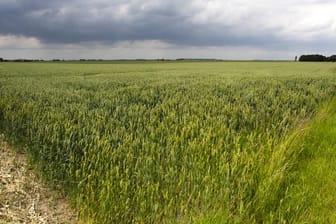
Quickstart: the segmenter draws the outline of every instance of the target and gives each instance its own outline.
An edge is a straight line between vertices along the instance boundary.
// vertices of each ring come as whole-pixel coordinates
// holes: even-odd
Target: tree
[[[0,58],[0,62],[3,62],[5,60],[2,58]]]
[[[331,55],[333,56],[328,57],[328,61],[335,62],[336,62],[336,55]]]
[[[322,55],[316,54],[312,54],[314,55],[301,55],[299,59],[299,61],[306,61],[317,62],[326,61],[327,59],[328,58]]]

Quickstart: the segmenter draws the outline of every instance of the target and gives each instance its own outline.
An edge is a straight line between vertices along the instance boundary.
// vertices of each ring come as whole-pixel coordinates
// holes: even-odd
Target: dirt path
[[[4,140],[3,135],[0,135],[0,214],[0,224],[5,223],[65,223],[77,223],[75,213],[65,202],[63,198],[56,192],[46,188],[36,176],[27,169],[27,165],[25,155],[14,152]]]

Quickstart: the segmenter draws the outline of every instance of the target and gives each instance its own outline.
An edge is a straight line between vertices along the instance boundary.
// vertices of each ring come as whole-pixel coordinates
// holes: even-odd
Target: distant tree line
[[[336,55],[334,55],[327,57],[323,55],[316,54],[312,54],[310,55],[301,55],[299,59],[299,61],[308,62],[336,62]]]
[[[0,62],[42,62],[45,60],[41,59],[8,59],[0,58]]]

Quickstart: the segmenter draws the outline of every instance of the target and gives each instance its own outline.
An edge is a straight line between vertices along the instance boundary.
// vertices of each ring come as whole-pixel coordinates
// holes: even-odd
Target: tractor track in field
[[[0,153],[1,157],[0,164],[0,224],[7,223],[60,223],[66,224],[69,223],[77,223],[76,214],[65,201],[63,196],[59,193],[51,190],[42,183],[28,166],[25,154],[15,152],[6,142],[3,135],[0,135]]]

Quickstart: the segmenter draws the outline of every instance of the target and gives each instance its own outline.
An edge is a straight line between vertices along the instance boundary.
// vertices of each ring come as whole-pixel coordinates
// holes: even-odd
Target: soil
[[[27,164],[26,155],[17,152],[6,143],[3,135],[0,135],[0,207],[0,224],[5,223],[36,223],[40,224],[47,223],[68,223],[78,223],[76,216],[76,212],[69,206],[63,196],[59,193],[45,186],[41,180],[37,177]]]

